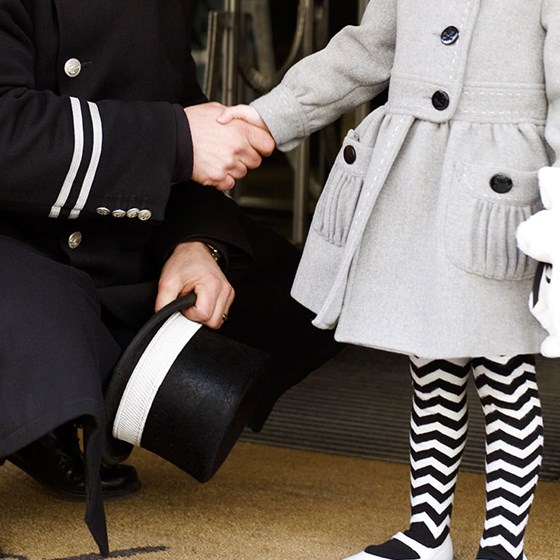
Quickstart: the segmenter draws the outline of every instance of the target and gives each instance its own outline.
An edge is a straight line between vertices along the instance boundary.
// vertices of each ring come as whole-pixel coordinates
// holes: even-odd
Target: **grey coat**
[[[536,263],[517,250],[515,232],[519,223],[541,208],[537,177],[539,167],[560,164],[560,0],[370,0],[361,24],[344,28],[325,48],[295,65],[275,89],[253,103],[269,127],[280,149],[289,150],[305,137],[373,97],[389,85],[389,100],[347,135],[317,205],[292,295],[316,313],[315,326],[336,329],[337,340],[432,358],[507,355],[538,352],[545,333],[528,310],[528,299]]]

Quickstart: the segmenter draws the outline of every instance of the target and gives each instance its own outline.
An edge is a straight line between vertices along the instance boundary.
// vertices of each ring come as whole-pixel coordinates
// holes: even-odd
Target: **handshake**
[[[193,150],[193,168],[192,179],[200,184],[214,187],[223,192],[233,188],[236,180],[245,176],[249,170],[259,167],[263,157],[270,156],[275,148],[275,142],[263,120],[253,107],[246,105],[240,105],[228,108],[217,102],[210,102],[187,107],[184,110],[188,120],[191,133]]]

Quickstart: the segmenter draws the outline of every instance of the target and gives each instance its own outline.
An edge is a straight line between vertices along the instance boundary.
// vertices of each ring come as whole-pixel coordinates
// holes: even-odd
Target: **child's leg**
[[[461,460],[467,437],[468,418],[467,397],[467,384],[471,369],[470,360],[438,361],[429,361],[411,358],[411,368],[414,391],[410,438],[411,515],[410,535],[429,547],[441,545],[449,533],[454,493]]]
[[[410,529],[381,545],[372,546],[353,558],[367,560],[382,558],[396,560],[418,558],[422,560],[451,560],[453,555],[449,536],[450,520],[455,486],[463,449],[466,441],[467,423],[467,408],[466,389],[470,371],[470,360],[426,360],[411,357],[411,370],[414,395],[410,436],[411,512]]]
[[[487,509],[484,529],[477,558],[485,560],[523,560],[523,540],[542,459],[543,431],[541,411],[535,372],[535,362],[532,356],[485,358],[472,360],[476,385],[486,419],[486,475]]]

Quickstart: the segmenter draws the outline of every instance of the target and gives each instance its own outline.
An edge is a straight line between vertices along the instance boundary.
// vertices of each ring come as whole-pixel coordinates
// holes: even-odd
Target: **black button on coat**
[[[510,191],[513,187],[513,181],[509,176],[501,174],[497,174],[492,177],[490,181],[490,185],[493,191],[497,193],[504,194]]]

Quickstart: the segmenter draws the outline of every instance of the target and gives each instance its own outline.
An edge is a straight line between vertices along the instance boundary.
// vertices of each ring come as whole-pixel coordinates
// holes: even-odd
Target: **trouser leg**
[[[0,450],[7,455],[67,421],[80,417],[84,414],[99,414],[103,411],[101,388],[103,379],[109,375],[121,350],[101,321],[99,304],[93,284],[87,275],[53,260],[20,242],[0,236],[0,256],[2,264],[0,271],[0,316],[0,361],[2,365],[0,373],[0,393],[3,405],[0,409]]]
[[[301,253],[288,241],[275,232],[247,218],[246,229],[254,254],[253,264],[249,267],[236,269],[234,265],[227,275],[235,289],[236,297],[229,314],[229,319],[219,332],[225,335],[267,352],[272,356],[272,368],[269,379],[250,424],[251,428],[258,430],[265,421],[278,398],[287,390],[335,355],[344,346],[334,340],[333,332],[319,329],[310,324],[314,315],[291,297],[290,292]]]
[[[109,374],[120,353],[120,348],[101,321],[99,305],[93,284],[86,275],[53,260],[20,242],[0,235],[0,292],[2,296],[0,300],[0,364],[0,456],[10,456],[48,432],[76,418],[83,419],[88,490],[88,505],[86,519],[102,549],[106,549],[106,538],[99,480],[99,469],[103,434],[102,425],[103,421],[102,382]]]
[[[534,356],[518,356],[514,357],[482,358],[473,360],[473,369],[477,388],[485,416],[486,428],[486,491],[487,495],[485,524],[477,558],[485,560],[522,560],[524,537],[542,460],[543,440],[543,424],[535,370]]]

